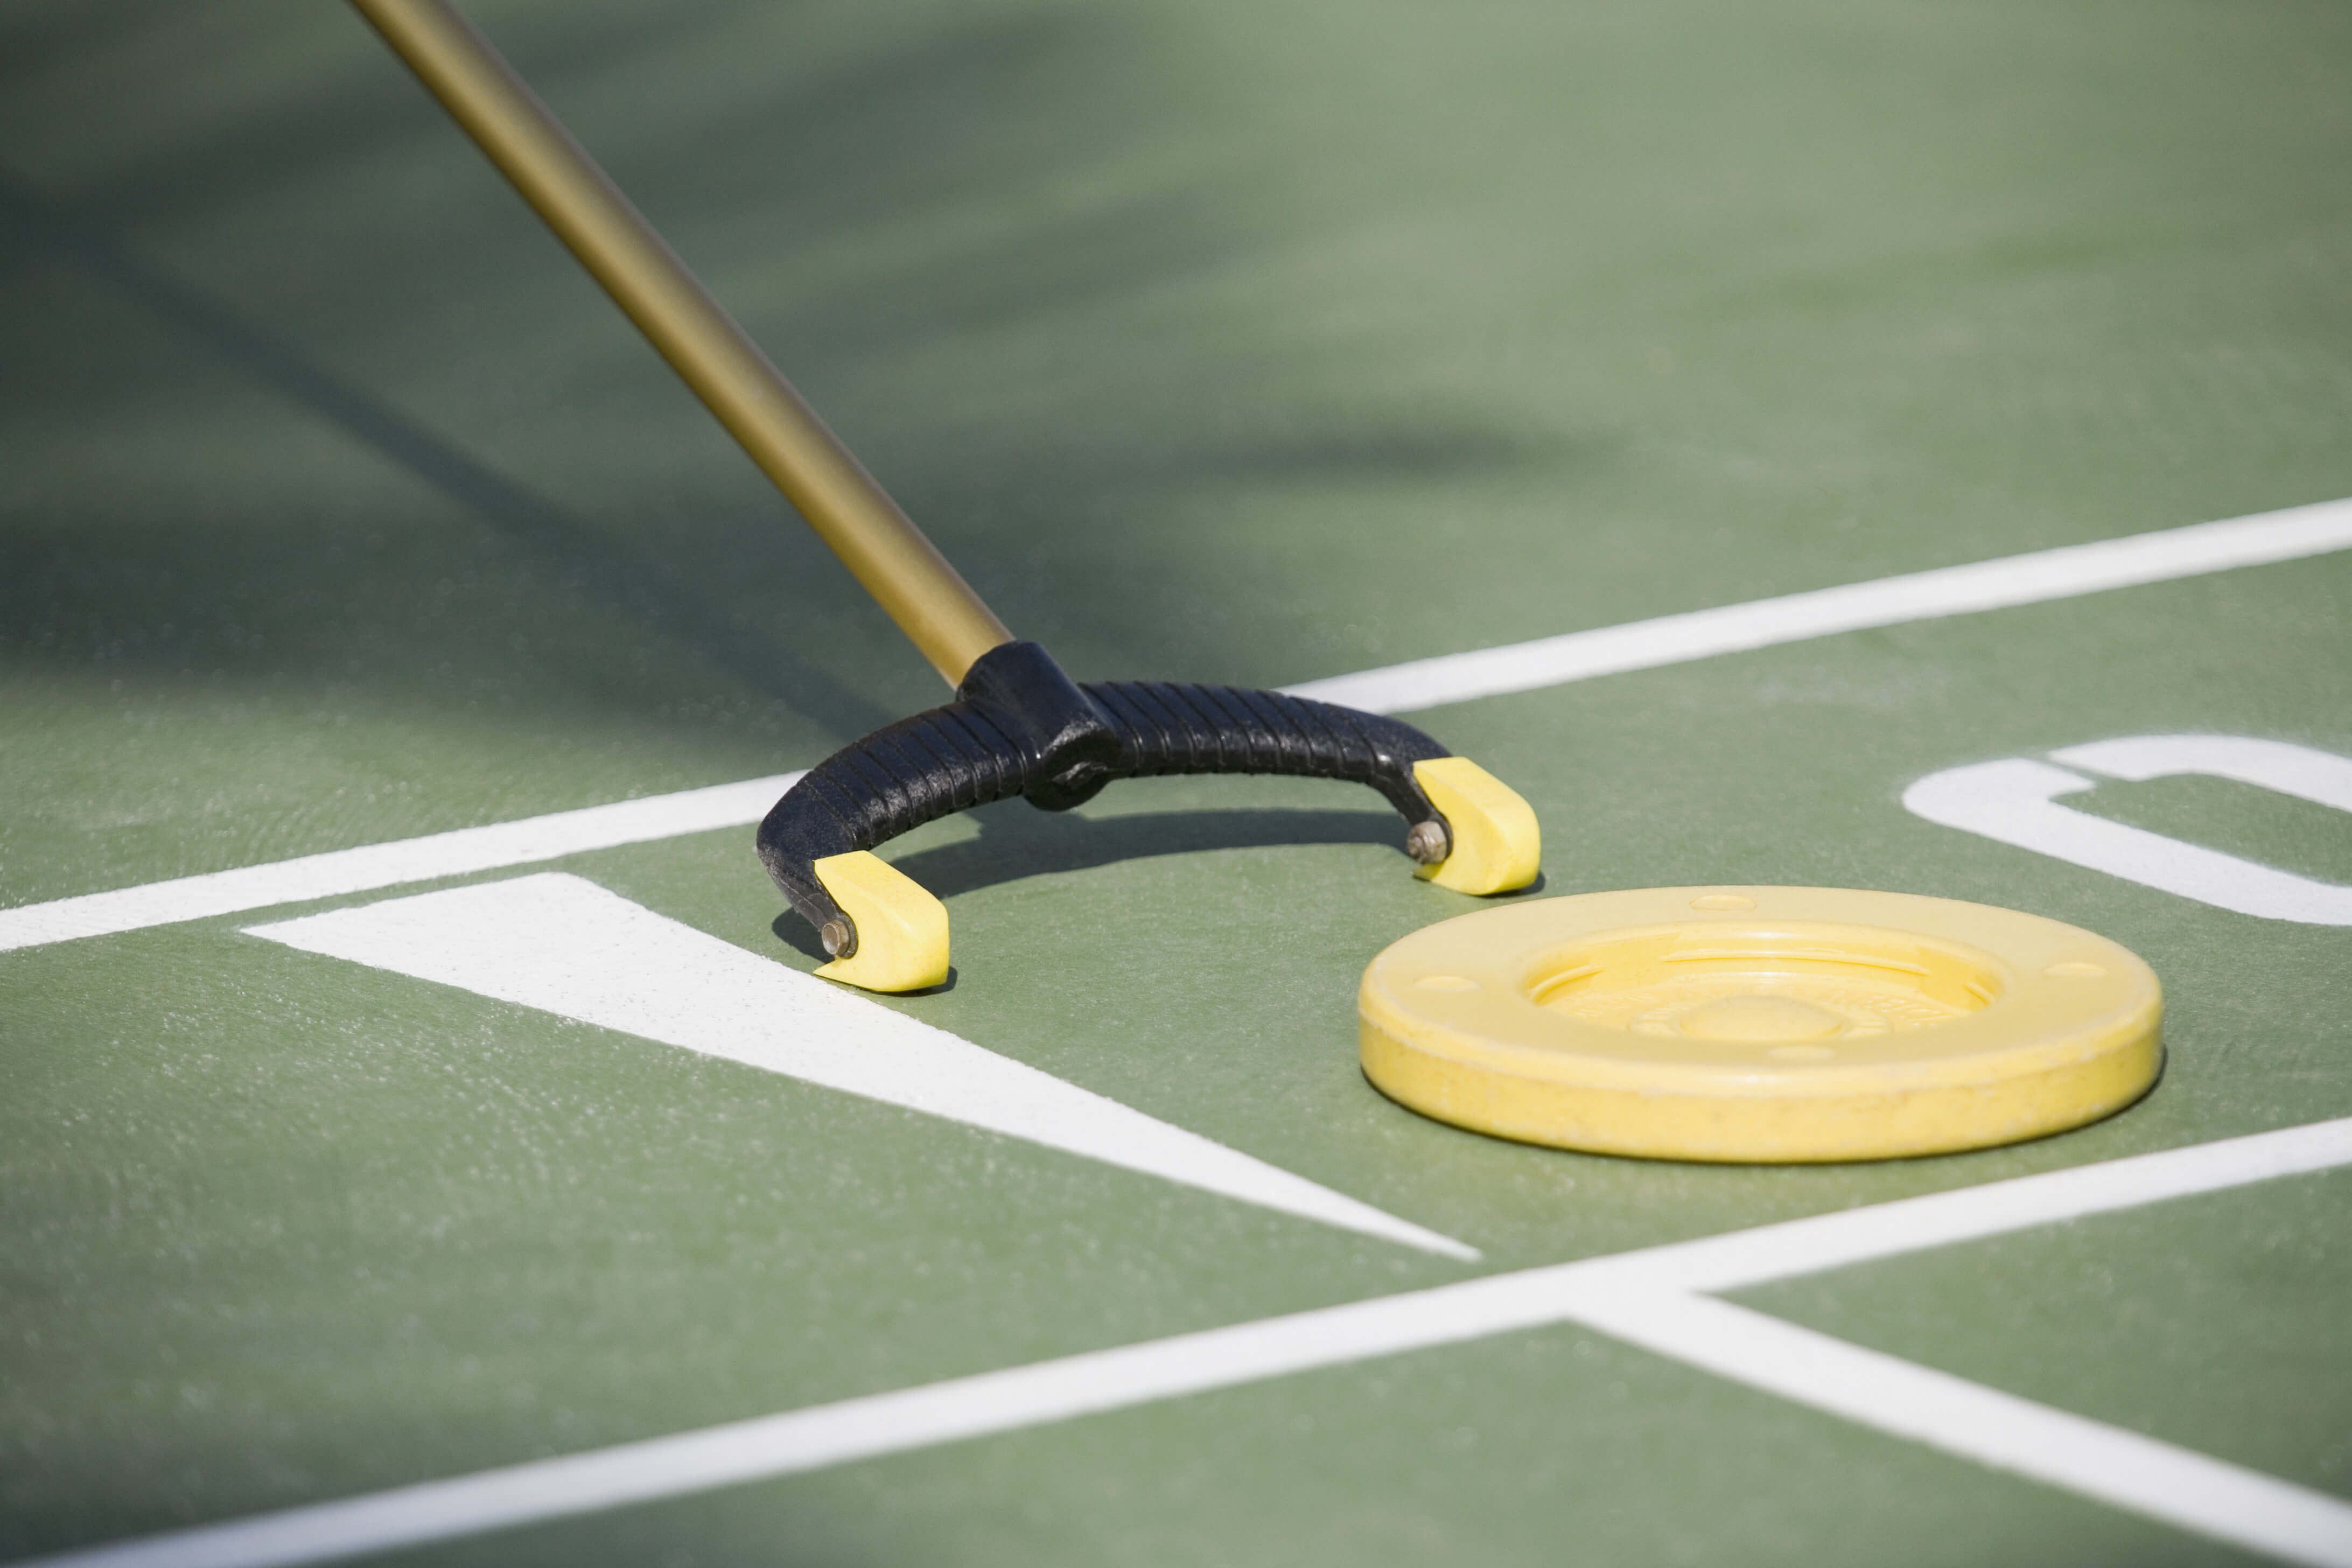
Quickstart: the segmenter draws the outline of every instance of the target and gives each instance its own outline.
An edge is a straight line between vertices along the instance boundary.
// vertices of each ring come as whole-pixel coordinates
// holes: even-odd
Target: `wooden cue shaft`
[[[352,4],[399,55],[632,320],[930,662],[953,686],[982,654],[1013,638],[1010,632],[836,437],[483,36],[444,0],[352,0]]]

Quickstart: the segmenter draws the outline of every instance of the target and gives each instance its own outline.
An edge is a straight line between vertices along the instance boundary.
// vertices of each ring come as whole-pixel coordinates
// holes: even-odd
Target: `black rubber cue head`
[[[946,980],[950,952],[948,914],[937,899],[870,852],[879,844],[942,816],[1019,795],[1045,810],[1069,809],[1119,778],[1174,773],[1271,773],[1353,781],[1375,787],[1406,820],[1405,847],[1425,878],[1459,891],[1485,896],[1528,886],[1540,870],[1540,834],[1532,809],[1508,786],[1402,721],[1276,692],[1188,683],[1073,682],[1040,645],[1013,641],[991,650],[971,668],[951,702],[895,723],[845,748],[805,773],[767,816],[757,833],[758,854],[793,906],[816,928],[830,961],[817,973],[873,991],[919,991]]]

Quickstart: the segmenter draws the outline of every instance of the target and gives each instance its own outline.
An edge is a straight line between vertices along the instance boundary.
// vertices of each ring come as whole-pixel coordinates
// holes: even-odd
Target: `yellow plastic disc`
[[[1798,1163],[1913,1156],[2009,1143],[2074,1127],[2115,1112],[2147,1091],[2161,1067],[2161,990],[2153,971],[2127,949],[2086,931],[2015,910],[1913,895],[1811,888],[1702,887],[1594,893],[1480,910],[1418,931],[1384,950],[1366,970],[1359,996],[1360,1058],[1370,1081],[1400,1103],[1443,1121],[1509,1139],[1591,1152],[1695,1161]]]

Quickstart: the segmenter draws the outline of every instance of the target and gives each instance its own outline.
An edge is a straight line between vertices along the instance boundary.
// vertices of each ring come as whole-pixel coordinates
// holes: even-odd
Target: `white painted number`
[[[2229,779],[2352,813],[2352,759],[2277,741],[2218,735],[2134,736],[2075,746],[2051,753],[2065,768],[2022,757],[1961,766],[1923,777],[1904,792],[1904,805],[1919,816],[2233,911],[2317,925],[2352,926],[2352,887],[2321,881],[2057,805],[2055,797],[2095,788],[2096,780],[2069,768],[2132,782],[2189,773]]]

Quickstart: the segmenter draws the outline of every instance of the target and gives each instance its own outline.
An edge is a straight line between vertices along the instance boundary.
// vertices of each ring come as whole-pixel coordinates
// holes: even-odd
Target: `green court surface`
[[[1080,676],[1293,684],[1986,561],[1990,607],[1932,603],[1738,641],[1671,621],[1655,655],[1577,666],[1591,639],[1397,709],[1525,794],[1546,826],[1545,895],[1710,882],[1871,887],[1998,903],[2093,928],[2145,955],[2167,986],[2167,1071],[2145,1101],[2089,1129],[2006,1150],[1880,1164],[1778,1168],[1636,1163],[1483,1140],[1386,1101],[1357,1070],[1353,987],[1373,952],[1477,902],[1415,880],[1382,804],[1346,785],[1231,778],[1128,782],[1061,818],[1013,803],[926,827],[886,850],[951,911],[952,984],[903,998],[836,992],[750,851],[763,784],[943,696],[936,678],[363,26],[340,5],[106,4],[0,7],[0,1556],[152,1563],[2022,1564],[2352,1563],[2352,11],[2301,2],[1327,5],[483,0],[470,10],[1002,616]],[[911,1042],[1054,1107],[1030,1137],[836,1082]],[[631,800],[639,814],[430,838]],[[733,1028],[753,1061],[657,1037]]]

